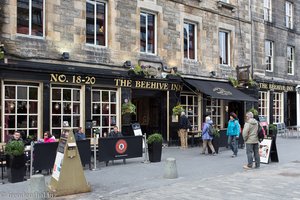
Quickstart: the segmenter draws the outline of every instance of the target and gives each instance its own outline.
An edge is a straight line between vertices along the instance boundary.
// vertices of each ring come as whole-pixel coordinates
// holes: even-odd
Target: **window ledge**
[[[233,12],[237,11],[236,10],[236,6],[232,5],[232,4],[221,1],[218,1],[217,4],[218,8],[225,8],[231,10]]]
[[[264,20],[264,24],[271,26],[274,26],[274,22],[272,21],[270,21]]]
[[[17,33],[16,36],[16,38],[28,38],[32,39],[45,40],[45,37],[43,36],[38,36],[23,34]]]

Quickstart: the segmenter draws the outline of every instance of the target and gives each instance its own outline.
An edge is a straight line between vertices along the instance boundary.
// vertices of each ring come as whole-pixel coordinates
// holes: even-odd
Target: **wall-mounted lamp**
[[[210,77],[216,77],[216,71],[212,71],[209,73]]]
[[[173,69],[169,68],[167,67],[169,66],[163,66],[163,72],[166,72],[171,73],[171,70]]]
[[[64,60],[68,60],[69,58],[69,52],[63,52],[62,55],[62,59]]]
[[[177,67],[173,67],[172,69],[174,73],[177,73],[178,69]]]
[[[131,68],[131,61],[130,60],[126,60],[123,65],[123,67],[127,68]]]

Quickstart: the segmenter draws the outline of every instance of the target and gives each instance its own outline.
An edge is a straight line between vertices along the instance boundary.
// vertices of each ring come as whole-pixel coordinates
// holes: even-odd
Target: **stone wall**
[[[294,6],[294,28],[295,29],[291,30],[285,27],[285,1],[281,0],[273,0],[272,23],[266,22],[264,21],[263,8],[263,1],[255,0],[252,8],[253,12],[253,54],[254,74],[261,79],[267,79],[272,80],[277,79],[283,82],[289,82],[293,83],[298,80],[299,80],[300,76],[299,66],[300,62],[300,53],[298,49],[300,42],[300,30],[299,26],[300,14],[300,5],[299,1],[291,1]],[[266,72],[265,57],[265,40],[270,40],[274,42],[274,68],[273,72]],[[294,68],[295,72],[294,75],[287,75],[287,46],[289,45],[295,47],[295,63]]]
[[[177,66],[179,70],[187,74],[203,76],[209,76],[209,71],[217,71],[218,78],[226,78],[234,72],[237,65],[251,65],[251,27],[248,0],[231,1],[234,10],[223,7],[219,7],[216,0],[134,0],[107,0],[107,28],[108,34],[107,47],[85,45],[85,27],[86,7],[85,0],[56,0],[46,1],[46,23],[45,38],[37,38],[16,34],[16,21],[17,17],[16,4],[17,0],[5,0],[4,24],[0,38],[5,44],[11,56],[38,60],[42,58],[43,63],[49,61],[62,64],[61,57],[62,52],[69,52],[71,61],[85,62],[106,65],[122,66],[125,60],[131,60],[133,65],[137,64],[139,59],[147,59],[152,61],[161,62],[170,67]],[[140,53],[140,11],[153,12],[157,18],[157,54],[153,55]],[[187,60],[183,58],[183,24],[185,20],[197,24],[197,60]],[[219,66],[219,58],[218,33],[220,28],[230,31],[231,61],[230,66]]]

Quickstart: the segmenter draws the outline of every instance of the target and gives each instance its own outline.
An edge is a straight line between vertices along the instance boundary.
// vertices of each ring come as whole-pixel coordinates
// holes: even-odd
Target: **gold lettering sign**
[[[278,84],[270,83],[259,83],[260,90],[261,89],[271,90],[284,91],[286,92],[291,91],[295,91],[295,87],[293,86],[282,85]]]
[[[114,79],[115,83],[115,86],[120,87],[126,87],[135,88],[146,89],[165,90],[165,91],[169,90],[178,91],[182,91],[183,88],[182,85],[173,83],[171,84],[162,82],[158,82],[141,80],[136,80],[118,79]]]
[[[84,84],[88,84],[92,85],[95,84],[96,80],[96,78],[92,76],[80,76],[76,75],[70,76],[62,74],[50,74],[50,82],[59,83],[67,83]]]

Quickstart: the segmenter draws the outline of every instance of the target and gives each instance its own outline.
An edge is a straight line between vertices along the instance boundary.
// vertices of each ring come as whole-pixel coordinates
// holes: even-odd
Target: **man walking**
[[[185,114],[185,112],[182,112],[180,117],[179,128],[179,134],[181,142],[181,147],[182,149],[186,149],[188,147],[187,142],[187,131],[190,127],[191,126],[189,121]]]
[[[257,137],[258,124],[257,119],[256,121],[253,117],[253,113],[252,112],[248,112],[246,115],[246,120],[242,134],[246,145],[246,152],[248,160],[248,164],[242,167],[245,169],[252,169],[253,161],[253,155],[254,153],[255,163],[255,168],[259,168],[260,166],[259,146],[258,135]]]

